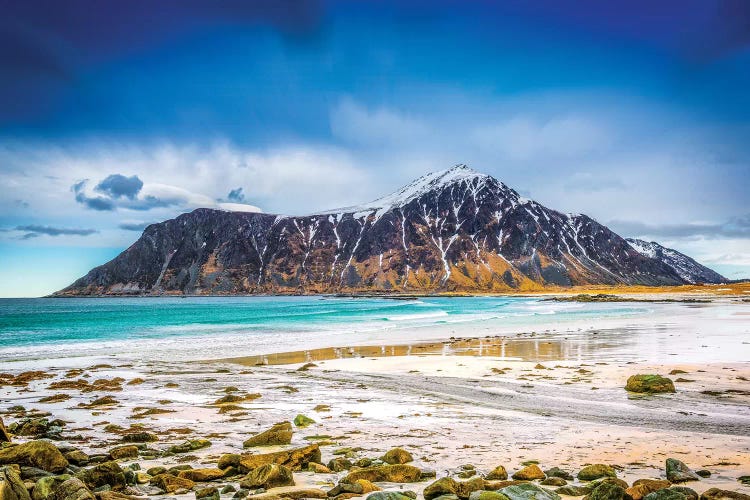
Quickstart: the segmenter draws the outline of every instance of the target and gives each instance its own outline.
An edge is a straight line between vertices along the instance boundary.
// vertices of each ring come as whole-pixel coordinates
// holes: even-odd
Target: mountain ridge
[[[548,285],[565,286],[596,284],[676,285],[688,282],[663,260],[642,254],[621,237],[584,214],[563,214],[526,198],[493,177],[459,164],[449,169],[424,175],[397,191],[366,204],[299,216],[200,209],[148,227],[136,242],[110,262],[98,267],[55,295],[224,294],[402,292],[494,292],[541,289]]]

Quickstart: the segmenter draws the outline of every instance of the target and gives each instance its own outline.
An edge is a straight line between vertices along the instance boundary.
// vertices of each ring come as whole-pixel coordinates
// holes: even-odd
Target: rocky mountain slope
[[[115,259],[94,269],[56,295],[179,294],[202,294],[475,291],[495,292],[536,289],[549,285],[618,284],[673,285],[689,281],[665,261],[638,252],[626,240],[585,215],[563,214],[526,199],[494,178],[459,165],[448,170],[425,175],[395,193],[362,206],[344,208],[306,216],[292,216],[199,209],[147,227],[139,239]]]
[[[727,278],[707,267],[700,264],[696,261],[688,256],[677,251],[663,246],[655,242],[649,242],[642,240],[631,238],[625,240],[641,254],[647,257],[661,261],[673,269],[680,277],[684,281],[691,284],[700,283],[724,283],[728,282]]]

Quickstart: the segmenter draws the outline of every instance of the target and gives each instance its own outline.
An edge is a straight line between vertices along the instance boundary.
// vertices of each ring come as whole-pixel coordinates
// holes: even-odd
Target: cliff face
[[[92,270],[57,295],[141,294],[162,293],[213,294],[275,293],[475,291],[482,292],[537,289],[547,285],[620,284],[673,285],[687,281],[663,261],[640,253],[621,237],[585,215],[566,215],[525,199],[496,179],[462,166],[424,176],[395,193],[365,205],[305,216],[287,216],[199,209],[167,221],[149,226],[134,244],[113,260]]]

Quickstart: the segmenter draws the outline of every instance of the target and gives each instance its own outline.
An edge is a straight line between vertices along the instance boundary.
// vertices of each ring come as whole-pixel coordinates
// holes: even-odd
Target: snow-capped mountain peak
[[[658,260],[664,263],[673,269],[685,282],[693,284],[698,283],[717,283],[726,282],[727,279],[709,268],[702,265],[693,259],[673,249],[665,247],[655,242],[648,242],[643,240],[632,238],[627,238],[626,241],[636,250],[641,254],[652,259]]]

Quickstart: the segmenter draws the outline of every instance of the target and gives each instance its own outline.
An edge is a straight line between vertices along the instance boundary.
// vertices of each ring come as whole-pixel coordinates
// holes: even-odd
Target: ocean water
[[[741,341],[749,321],[733,322],[734,306],[690,307],[684,304],[619,303],[609,304],[561,303],[526,297],[423,298],[416,300],[314,297],[244,297],[41,299],[0,299],[0,363],[69,358],[113,356],[143,360],[193,360],[255,355],[323,347],[438,340],[453,336],[515,335],[532,332],[551,337],[568,337],[579,332],[610,328],[629,329],[629,334],[606,345],[622,345],[622,349],[646,349],[667,355],[671,349],[669,336],[691,334],[689,348],[713,338],[718,345],[732,345],[728,338]],[[721,348],[721,356],[732,358],[734,351],[730,348]],[[710,331],[700,331],[704,323],[712,326]]]

